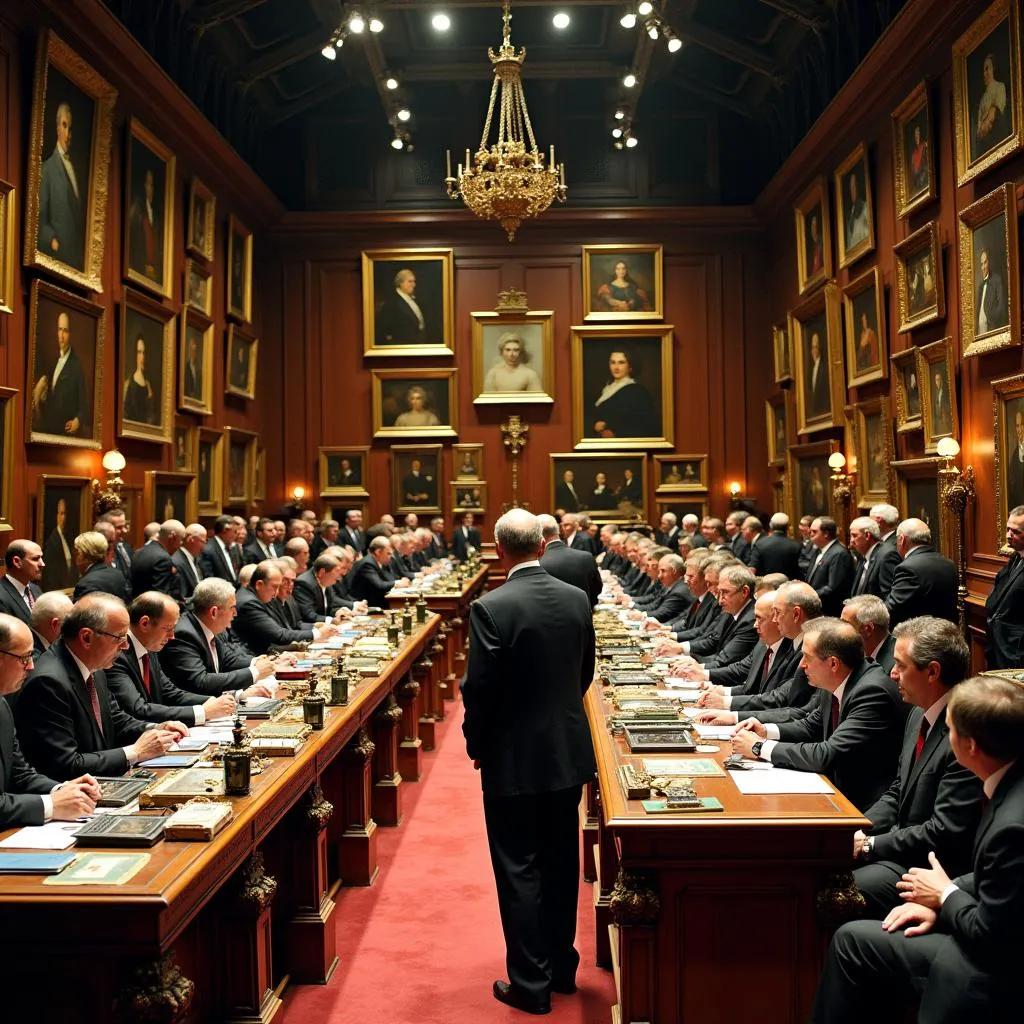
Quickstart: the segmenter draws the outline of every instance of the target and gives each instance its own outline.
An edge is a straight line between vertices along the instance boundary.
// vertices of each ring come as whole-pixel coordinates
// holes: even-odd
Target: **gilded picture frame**
[[[475,514],[485,514],[488,508],[487,489],[487,482],[483,480],[450,480],[449,485],[449,494],[450,506],[453,516],[459,516],[467,512],[471,512]]]
[[[452,248],[396,248],[363,251],[361,255],[364,355],[413,358],[454,355],[454,257]]]
[[[793,367],[792,346],[788,323],[784,321],[772,327],[775,383],[780,386],[785,386],[793,382]]]
[[[371,392],[374,437],[421,437],[425,438],[454,437],[458,435],[458,412],[457,369],[414,368],[406,370],[371,369]]]
[[[554,379],[553,310],[519,313],[471,312],[472,330],[473,403],[478,405],[497,404],[551,404],[554,400]]]
[[[806,434],[842,425],[842,411],[845,405],[846,382],[843,365],[843,347],[839,293],[837,287],[831,282],[789,312],[789,321],[794,355],[797,434]]]
[[[770,396],[765,402],[767,455],[768,454],[768,467],[784,468],[791,432],[789,392],[781,390]]]
[[[904,218],[936,199],[938,195],[936,180],[933,139],[933,127],[928,84],[922,80],[892,113],[894,168],[894,189],[897,218]]]
[[[396,514],[413,512],[441,515],[442,444],[416,444],[412,445],[392,445],[390,449],[391,457],[391,507]]]
[[[127,124],[124,193],[123,277],[130,282],[164,297],[173,299],[174,248],[175,234],[176,159],[174,153],[137,119],[132,117]]]
[[[637,244],[602,244],[598,245],[583,245],[581,250],[584,322],[609,322],[650,321],[663,319],[663,247],[659,245]]]
[[[674,326],[658,324],[608,325],[571,327],[573,443],[577,450],[592,451],[671,449],[674,445],[673,351]]]
[[[661,454],[653,455],[654,467],[655,495],[660,495],[699,492],[707,490],[709,485],[709,454],[688,454],[674,453],[669,455]]]
[[[1024,373],[993,380],[991,384],[993,405],[996,517],[995,551],[1002,553],[1006,547],[1006,526],[1010,509],[1024,503],[1024,462],[1020,457],[1020,450],[1024,442]]]
[[[1022,99],[1020,41],[1020,0],[995,0],[952,45],[955,150],[958,187],[962,186],[1001,162],[1020,148],[1022,141]]]
[[[875,250],[875,233],[873,199],[870,164],[866,145],[861,142],[834,172],[835,198],[837,221],[837,243],[840,269],[847,267]]]
[[[849,283],[843,291],[842,298],[847,370],[846,387],[851,388],[861,386],[887,377],[889,364],[885,314],[884,289],[879,268],[875,266]]]
[[[171,470],[178,472],[196,472],[198,439],[198,426],[192,421],[183,417],[176,417],[173,440],[171,447]]]
[[[452,471],[453,479],[457,481],[469,481],[482,479],[484,443],[458,443],[452,445]]]
[[[876,399],[860,402],[851,408],[854,431],[856,466],[856,500],[860,509],[867,509],[876,504],[891,503],[893,487],[890,466],[896,457],[889,397],[883,396]]]
[[[210,271],[200,262],[191,258],[186,258],[184,263],[183,282],[183,304],[201,313],[208,318],[212,317],[213,307],[213,281]]]
[[[893,248],[896,276],[897,302],[899,319],[897,333],[906,333],[930,323],[942,320],[946,315],[942,252],[939,240],[937,221],[931,221],[896,244]]]
[[[644,452],[584,452],[550,453],[550,508],[573,512],[585,511],[597,524],[644,522],[648,508],[648,460]],[[577,496],[573,500],[570,483]],[[569,480],[566,473],[573,474]]]
[[[198,429],[196,466],[197,502],[199,516],[217,516],[222,512],[225,458],[223,433],[219,430],[203,427]]]
[[[925,453],[933,453],[937,451],[939,441],[945,437],[959,438],[960,428],[957,403],[956,372],[957,366],[953,338],[947,337],[917,350],[919,365],[918,378],[922,388],[922,413]]]
[[[213,380],[215,337],[215,325],[196,311],[185,308],[180,316],[181,332],[179,351],[178,384],[178,405],[181,410],[209,416],[213,411]]]
[[[368,482],[370,445],[364,446],[323,446],[318,448],[318,475],[319,493],[322,498],[347,497],[369,499]]]
[[[38,40],[30,123],[24,233],[24,265],[42,269],[86,290],[102,293],[106,233],[113,112],[118,92],[53,31],[43,30]],[[57,146],[59,132],[70,137],[63,160]],[[67,161],[74,170],[74,183],[66,170]],[[77,137],[73,125],[79,124]]]
[[[895,478],[895,504],[908,517],[922,519],[931,529],[933,546],[948,558],[955,558],[955,530],[951,528],[941,495],[941,479],[938,473],[944,461],[936,456],[893,461],[892,468]]]
[[[256,399],[256,387],[259,340],[243,333],[237,325],[228,323],[227,330],[226,361],[225,372],[225,393],[252,400]]]
[[[158,302],[139,292],[125,289],[120,307],[119,375],[117,401],[117,436],[171,444],[173,439],[174,387],[176,340],[176,318],[174,313]]]
[[[890,356],[891,374],[894,386],[895,406],[895,422],[897,433],[907,433],[923,429],[922,401],[917,350],[914,346]]]
[[[216,198],[207,186],[197,177],[193,177],[190,182],[188,196],[188,214],[186,220],[186,250],[192,255],[208,263],[213,263],[215,256],[216,222]]]
[[[790,519],[795,525],[804,514],[815,516],[833,516],[831,473],[828,464],[828,456],[839,449],[838,442],[832,439],[792,445],[786,451],[786,475],[790,492]]]
[[[958,219],[962,356],[966,358],[998,349],[1017,346],[1021,341],[1020,277],[1018,239],[1018,221],[1014,183],[1007,182],[958,213]]]
[[[93,513],[91,480],[87,477],[40,474],[36,491],[35,535],[37,544],[43,549],[44,567],[40,583],[44,590],[70,590],[80,578],[74,557],[74,539],[81,532],[91,529],[94,517]]]
[[[822,176],[814,181],[794,208],[797,257],[798,291],[801,296],[806,295],[831,278],[833,274],[831,226],[828,185]]]
[[[164,522],[169,519],[176,519],[187,525],[195,521],[198,517],[196,474],[191,472],[170,472],[158,470],[146,470],[143,497],[144,517],[146,521]]]
[[[254,502],[261,502],[266,500],[266,449],[261,446],[257,448],[254,467],[253,496]]]
[[[18,391],[12,388],[0,387],[0,533],[13,530],[13,481],[15,446],[15,434],[17,411],[16,403]]]
[[[0,314],[12,314],[14,309],[15,295],[15,264],[17,257],[17,243],[16,228],[17,214],[16,199],[17,193],[15,187],[0,179]]]
[[[252,319],[252,279],[253,257],[253,233],[232,214],[229,218],[227,229],[227,268],[225,276],[225,308],[227,316],[242,323],[249,323]]]
[[[224,505],[231,507],[248,506],[252,500],[254,488],[255,462],[258,437],[256,433],[238,428],[224,427]]]

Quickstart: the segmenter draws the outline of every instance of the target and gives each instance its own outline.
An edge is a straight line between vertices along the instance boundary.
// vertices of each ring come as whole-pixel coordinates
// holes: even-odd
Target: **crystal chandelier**
[[[563,164],[556,165],[553,144],[547,167],[537,146],[528,113],[520,75],[526,52],[525,47],[517,53],[510,40],[510,20],[509,0],[503,0],[503,42],[497,54],[489,47],[488,55],[494,67],[494,76],[487,115],[479,148],[471,159],[467,148],[465,164],[459,164],[456,177],[452,177],[450,151],[447,156],[447,175],[445,181],[449,198],[462,200],[471,211],[481,218],[499,220],[511,242],[521,221],[546,211],[554,199],[564,203],[567,194]],[[500,86],[500,99],[496,142],[487,147]]]

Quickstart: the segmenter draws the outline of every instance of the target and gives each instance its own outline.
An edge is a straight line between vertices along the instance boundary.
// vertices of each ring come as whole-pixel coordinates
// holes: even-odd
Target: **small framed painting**
[[[553,402],[554,386],[553,311],[534,311],[522,313],[472,312],[472,355],[474,404],[549,404]]]
[[[367,482],[368,470],[369,446],[332,446],[318,448],[318,470],[319,492],[321,497],[345,497],[368,498]]]
[[[93,518],[91,482],[88,478],[42,474],[39,479],[36,509],[36,541],[43,550],[44,566],[40,583],[44,591],[72,588],[80,577],[74,558],[74,539],[82,530],[91,529]]]
[[[804,296],[833,276],[828,186],[824,178],[819,178],[811,186],[794,209],[796,235],[798,283],[799,293]]]
[[[947,529],[941,494],[941,479],[938,474],[943,460],[937,457],[895,461],[892,465],[896,481],[896,505],[908,518],[920,518],[931,529],[933,546],[947,557],[955,557],[955,552],[951,552],[954,531]]]
[[[423,444],[419,445],[391,445],[392,494],[392,509],[397,513],[411,512],[441,514],[440,493],[442,445],[438,444]]]
[[[480,480],[467,481],[459,480],[449,482],[452,514],[457,515],[467,512],[485,514],[487,507],[487,482]]]
[[[572,512],[586,511],[595,523],[616,522],[620,523],[643,521],[647,508],[647,459],[644,453],[576,453],[550,454],[551,474],[551,509]]]
[[[842,299],[846,345],[847,387],[856,387],[887,377],[889,364],[886,339],[884,291],[878,267],[873,267],[849,284],[843,292]]]
[[[251,503],[254,489],[255,464],[258,435],[252,432],[226,426],[224,430],[225,440],[225,487],[224,504],[235,507],[246,506]]]
[[[843,369],[842,331],[838,288],[830,283],[790,312],[790,328],[795,360],[795,389],[798,433],[805,434],[841,425],[845,398],[846,381]]]
[[[890,357],[891,370],[895,388],[896,410],[895,422],[898,433],[906,433],[922,429],[922,407],[917,350],[912,347]]]
[[[175,519],[186,525],[198,519],[196,474],[186,472],[169,472],[150,470],[145,472],[144,503],[144,514],[146,521],[164,522],[169,519]]]
[[[227,338],[227,365],[225,375],[226,385],[225,390],[227,394],[237,395],[250,400],[255,399],[258,348],[259,342],[257,338],[246,336],[233,324],[229,324]]]
[[[125,291],[121,309],[120,365],[121,369],[118,408],[118,436],[155,441],[167,444],[172,442],[173,424],[176,324],[174,314],[160,303],[134,291]]]
[[[890,467],[894,457],[894,446],[889,404],[889,399],[884,396],[878,399],[859,403],[853,408],[856,443],[857,465],[857,497],[860,508],[869,508],[873,505],[891,502],[892,491]]]
[[[193,177],[190,184],[188,202],[188,213],[186,229],[186,248],[193,255],[209,263],[214,261],[216,200],[211,191],[197,178]]]
[[[662,246],[637,244],[614,245],[583,245],[582,251],[584,321],[598,321],[624,321],[659,320],[663,318]]]
[[[221,431],[203,427],[198,430],[196,469],[197,497],[198,511],[201,516],[215,516],[220,514],[223,500],[224,460],[224,440]]]
[[[244,323],[250,322],[252,318],[252,288],[253,234],[232,215],[229,219],[228,228],[228,254],[226,288],[226,311],[228,316]]]
[[[832,497],[831,472],[828,462],[829,456],[839,448],[836,440],[827,440],[788,447],[786,455],[786,473],[791,492],[791,522],[797,523],[804,514],[815,517],[832,515]]]
[[[1001,551],[1006,541],[1006,525],[1010,510],[1024,504],[1024,373],[992,381],[993,407],[995,430],[996,506],[996,551]]]
[[[181,317],[181,334],[179,358],[179,408],[185,411],[207,415],[212,413],[214,338],[214,324],[193,310],[185,309]]]
[[[899,315],[898,332],[904,333],[944,318],[946,314],[941,247],[939,243],[937,221],[931,221],[893,247],[896,271],[897,300]]]
[[[207,317],[211,317],[213,308],[212,279],[210,274],[200,262],[186,257],[184,275],[184,287],[185,305],[200,312]]]
[[[452,462],[455,479],[461,481],[481,480],[483,464],[483,443],[462,443],[452,445]]]
[[[14,466],[16,399],[18,393],[15,389],[0,387],[0,533],[13,530],[12,516],[13,496],[13,470]]]
[[[457,369],[411,369],[407,370],[371,370],[372,404],[374,437],[402,436],[423,437],[452,437],[458,434]]]
[[[775,373],[775,383],[783,387],[793,382],[793,371],[792,348],[788,322],[783,322],[773,327],[773,349]]]
[[[769,466],[781,468],[785,466],[786,451],[789,445],[790,434],[788,392],[780,390],[766,400],[766,432]]]
[[[671,454],[671,455],[654,455],[655,477],[655,491],[657,495],[708,490],[709,468],[709,458],[707,454]]]
[[[892,114],[894,165],[894,182],[897,217],[903,218],[935,199],[937,194],[932,134],[932,121],[927,83],[921,81]]]
[[[875,249],[872,190],[867,147],[861,142],[835,172],[835,189],[837,212],[837,233],[839,256],[839,267],[843,269]]]
[[[198,428],[194,423],[182,418],[177,418],[174,429],[174,438],[172,446],[172,462],[174,471],[183,472],[195,472],[196,466]]]
[[[127,156],[125,173],[124,274],[127,280],[167,298],[173,296],[173,267],[176,181],[175,172],[176,162],[174,154],[134,117],[128,122]]]
[[[952,337],[946,338],[918,349],[919,367],[918,378],[922,386],[922,413],[926,454],[937,452],[939,440],[945,437],[959,437],[959,424],[956,391],[956,360]]]

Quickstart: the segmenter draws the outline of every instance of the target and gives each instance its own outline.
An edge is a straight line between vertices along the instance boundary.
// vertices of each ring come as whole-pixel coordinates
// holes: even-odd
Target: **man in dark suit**
[[[508,982],[495,981],[492,991],[497,1000],[530,1013],[548,1013],[551,992],[574,993],[579,956],[574,947],[579,879],[579,837],[578,810],[583,784],[593,778],[596,765],[581,696],[592,683],[595,664],[595,637],[589,600],[579,588],[550,576],[537,561],[544,546],[538,519],[523,509],[515,509],[500,518],[495,528],[497,552],[508,574],[506,582],[471,605],[469,659],[462,684],[467,752],[481,772],[485,818],[507,953]]]
[[[972,844],[981,815],[982,788],[976,776],[957,762],[950,747],[946,708],[951,690],[968,675],[970,658],[968,647],[957,627],[945,620],[926,616],[906,621],[896,627],[895,678],[904,701],[912,707],[906,723],[898,774],[880,800],[864,812],[872,825],[854,836],[854,856],[860,865],[853,875],[867,904],[865,916],[881,920],[900,902],[897,884],[911,867],[929,867],[928,854],[933,851],[947,869],[957,874],[969,870]]]
[[[566,512],[574,513],[580,511],[580,499],[574,482],[574,470],[565,470],[562,475],[562,481],[556,486],[555,503],[556,507]]]
[[[30,627],[33,638],[33,648],[37,658],[47,650],[59,638],[62,623],[73,607],[72,601],[65,593],[58,591],[43,593],[34,605],[31,616]]]
[[[659,528],[656,532],[655,537],[657,543],[673,551],[677,550],[680,530],[677,524],[677,516],[673,513],[669,512],[662,515],[660,521]]]
[[[237,586],[238,576],[230,550],[236,533],[233,517],[221,514],[215,521],[213,531],[214,535],[206,544],[198,560],[198,564],[205,577],[214,577],[222,579]]]
[[[366,538],[362,526],[362,512],[358,510],[348,510],[345,514],[345,525],[339,536],[340,542],[351,546],[358,556],[366,552]]]
[[[921,615],[931,614],[955,623],[959,620],[957,604],[958,576],[955,564],[931,547],[931,529],[920,519],[903,520],[897,529],[897,547],[902,559],[893,576],[893,582],[886,604],[889,610],[891,626]]]
[[[838,528],[835,520],[828,517],[819,517],[812,521],[810,529],[810,539],[817,549],[817,554],[808,571],[807,580],[821,598],[824,616],[839,617],[844,600],[850,595],[854,576],[854,564],[849,552],[837,538]]]
[[[0,648],[6,656],[0,658],[0,829],[40,824],[53,819],[72,821],[93,813],[100,789],[94,779],[86,775],[62,784],[35,771],[25,760],[20,750],[11,709],[6,699],[16,694],[33,662],[33,644],[31,631],[24,623],[12,616],[0,612]]]
[[[347,555],[342,559],[331,554],[325,553],[319,556],[308,570],[297,577],[294,589],[294,598],[303,622],[325,621],[333,617],[342,608],[352,608],[355,603],[351,599],[345,600],[338,596],[334,586],[352,569],[352,561]]]
[[[789,580],[802,578],[799,566],[801,547],[799,543],[788,536],[789,518],[785,513],[775,513],[770,520],[770,532],[761,536],[751,550],[749,564],[756,575],[763,576],[773,573],[783,573]]]
[[[811,1019],[812,1024],[858,1024],[871,1017],[897,1021],[920,998],[917,1020],[930,1024],[958,1024],[973,1020],[994,1024],[1006,1024],[1019,1018],[1020,931],[1024,908],[1024,759],[1024,690],[1007,679],[978,677],[958,684],[951,693],[946,713],[950,747],[958,762],[981,780],[988,804],[973,842],[972,871],[951,879],[940,860],[932,856],[929,868],[913,867],[898,885],[905,902],[892,910],[881,926],[874,920],[844,924],[834,935]]]
[[[375,321],[377,345],[420,345],[438,340],[433,334],[434,328],[432,323],[428,323],[426,312],[416,297],[416,275],[411,269],[403,268],[395,274],[393,290],[386,295]]]
[[[466,513],[462,518],[461,526],[457,527],[453,533],[451,547],[454,558],[461,561],[466,559],[470,546],[479,553],[481,546],[481,537],[479,529],[473,526],[474,518],[472,513]]]
[[[895,640],[889,631],[890,619],[888,609],[880,598],[871,594],[862,594],[847,599],[844,603],[841,618],[855,628],[861,636],[866,656],[876,662],[888,676],[893,669]]]
[[[114,552],[113,546],[104,534],[97,530],[80,533],[74,540],[75,559],[82,572],[73,590],[73,600],[77,601],[87,593],[107,593],[127,602],[128,586],[122,573],[112,563]],[[113,528],[108,523],[102,523],[108,533],[113,535]]]
[[[128,596],[131,596],[130,584],[132,559],[134,552],[132,547],[127,538],[128,530],[128,522],[124,509],[115,509],[101,515],[94,529],[103,531],[101,524],[108,524],[113,530],[113,537],[104,532],[108,542],[113,546],[114,554],[112,564],[124,575]]]
[[[336,519],[326,518],[320,524],[318,532],[310,548],[310,558],[315,559],[329,547],[338,543],[340,525]]]
[[[852,596],[873,595],[885,600],[888,596],[895,570],[901,560],[895,545],[882,544],[880,529],[876,521],[870,517],[858,517],[850,523],[850,547],[861,559],[855,569]]]
[[[243,564],[257,564],[262,561],[278,557],[279,553],[275,546],[276,530],[273,520],[266,517],[260,517],[257,523],[254,537],[252,542],[243,549]]]
[[[90,395],[86,388],[81,361],[71,346],[71,327],[69,315],[62,311],[57,318],[56,328],[58,344],[57,358],[51,371],[37,380],[32,392],[33,418],[36,429],[44,433],[64,437],[89,437],[92,421]]]
[[[402,494],[404,505],[419,506],[437,506],[437,482],[431,474],[424,471],[422,461],[417,458],[413,458],[410,463],[410,468],[403,478],[402,483]]]
[[[710,556],[703,551],[698,553],[693,553],[687,558],[684,580],[695,599],[686,614],[668,623],[666,641],[672,641],[676,646],[664,645],[667,653],[683,653],[682,643],[701,637],[711,628],[722,612],[716,595],[720,565],[709,562]]]
[[[198,562],[207,543],[207,529],[200,524],[194,523],[186,527],[184,543],[172,556],[172,562],[176,571],[178,584],[182,599],[186,603],[190,600],[196,586],[205,576]]]
[[[705,635],[683,643],[684,653],[708,669],[725,666],[743,658],[753,649],[759,639],[754,625],[754,606],[753,595],[755,579],[747,566],[734,564],[721,568],[717,575],[717,599],[722,609],[721,630],[711,630]],[[706,578],[709,572],[714,580],[714,569],[706,569]]]
[[[823,352],[820,336],[817,331],[812,331],[809,345],[809,356],[807,369],[806,390],[807,418],[812,419],[829,413],[831,406],[829,386],[829,374],[828,361]]]
[[[85,219],[89,198],[89,183],[87,175],[79,176],[71,158],[72,130],[72,112],[69,103],[62,102],[57,106],[56,121],[56,143],[53,151],[40,166],[39,216],[37,248],[50,256],[80,271],[85,271]],[[84,148],[87,152],[91,143],[86,135]]]
[[[986,603],[986,662],[989,669],[1018,667],[1024,665],[1024,504],[1011,509],[1007,521],[1006,540],[1014,553],[998,573]]]
[[[748,515],[745,511],[738,510],[730,513],[725,521],[724,526],[727,542],[727,547],[741,562],[746,563],[749,550],[749,544],[742,534],[743,525]]]
[[[634,602],[634,607],[648,619],[663,623],[670,622],[685,614],[695,599],[684,580],[686,564],[679,554],[668,553],[656,558],[657,578],[662,590],[650,598]]]
[[[0,612],[18,617],[27,626],[30,622],[31,609],[41,593],[39,582],[45,564],[41,547],[32,541],[25,539],[15,539],[9,544],[5,553],[5,574],[0,581]]]
[[[355,601],[365,601],[369,607],[387,607],[387,595],[394,584],[394,579],[387,573],[386,568],[391,557],[391,544],[387,537],[377,536],[371,541],[367,553],[352,569],[349,591]]]
[[[430,530],[432,537],[430,548],[430,557],[433,559],[439,559],[447,557],[449,553],[449,547],[444,528],[445,526],[443,517],[438,516],[431,519],[430,526]]]
[[[975,318],[975,327],[978,335],[982,335],[1006,326],[1009,322],[1005,288],[1001,275],[991,268],[990,255],[984,247],[979,254],[979,266],[978,283],[976,287]]]
[[[175,741],[189,732],[180,722],[166,722],[156,729],[126,714],[110,696],[104,672],[128,644],[129,615],[122,601],[107,594],[91,594],[82,599],[63,621],[61,638],[39,659],[20,693],[15,711],[18,731],[28,761],[55,779],[74,779],[85,773],[97,775],[122,775],[134,764],[166,752]]]
[[[559,536],[559,525],[552,515],[542,515],[537,517],[545,543],[544,551],[541,557],[541,565],[552,576],[577,587],[586,593],[592,607],[596,606],[602,587],[599,571],[593,557],[586,553],[568,548]]]
[[[333,626],[325,624],[318,627],[293,629],[282,626],[273,616],[267,607],[270,601],[277,597],[282,583],[282,571],[274,561],[267,560],[258,564],[252,574],[248,588],[242,588],[237,593],[237,617],[233,629],[238,638],[255,654],[265,654],[271,646],[282,647],[298,642],[310,642],[316,639],[323,639],[336,632]]]
[[[185,538],[185,527],[180,521],[172,519],[161,523],[155,541],[145,545],[133,555],[131,571],[131,589],[133,594],[140,594],[150,590],[155,590],[166,594],[181,603],[183,598],[172,556],[179,549]]]

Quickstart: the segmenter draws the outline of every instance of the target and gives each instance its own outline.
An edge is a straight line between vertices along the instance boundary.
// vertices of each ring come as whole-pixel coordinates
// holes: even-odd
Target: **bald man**
[[[176,519],[169,519],[159,525],[155,539],[138,550],[132,559],[131,572],[131,592],[136,595],[155,590],[168,595],[180,604],[184,602],[184,595],[172,557],[183,544],[186,534],[186,526]]]
[[[912,518],[900,523],[896,530],[897,548],[902,560],[893,573],[892,585],[885,603],[890,615],[890,630],[900,623],[922,615],[931,615],[957,624],[959,618],[957,605],[958,575],[955,564],[936,551],[932,545],[931,528],[922,519]]]

